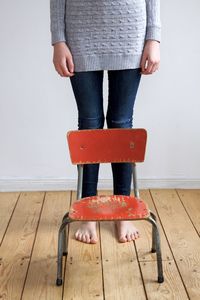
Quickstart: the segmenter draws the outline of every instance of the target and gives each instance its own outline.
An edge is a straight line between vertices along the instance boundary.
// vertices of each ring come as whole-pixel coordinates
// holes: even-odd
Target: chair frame
[[[77,221],[69,218],[69,211],[63,217],[62,222],[59,229],[58,236],[58,244],[57,267],[57,274],[56,285],[58,286],[62,285],[62,262],[63,256],[67,256],[68,252],[68,235],[66,231],[66,227],[72,222]],[[157,264],[157,271],[158,275],[157,282],[162,284],[164,281],[162,262],[161,247],[160,234],[156,216],[149,208],[149,216],[145,218],[133,219],[136,220],[146,220],[152,224],[152,243],[151,252],[154,253],[156,252]],[[82,197],[83,171],[84,164],[77,164],[78,169],[77,192],[76,190],[77,201],[80,201]],[[140,200],[140,196],[138,186],[137,178],[136,163],[132,161],[132,179],[134,196]],[[100,220],[100,222],[102,221],[104,220]]]

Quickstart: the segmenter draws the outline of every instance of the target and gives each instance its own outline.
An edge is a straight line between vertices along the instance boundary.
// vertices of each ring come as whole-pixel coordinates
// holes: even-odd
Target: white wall
[[[53,48],[50,43],[49,14],[49,1],[22,1],[1,0],[0,5],[0,139],[0,191],[29,190],[56,190],[70,188],[75,188],[76,168],[70,161],[65,135],[68,130],[77,128],[77,110],[69,78],[61,78],[54,69],[52,61]],[[200,187],[200,140],[199,103],[200,99],[199,76],[200,62],[199,64],[200,43],[199,36],[200,20],[199,16],[200,4],[198,0],[189,1],[183,0],[168,0],[161,3],[162,26],[161,65],[160,71],[150,76],[143,76],[135,106],[135,127],[145,127],[148,131],[148,143],[145,163],[138,165],[138,174],[140,187]],[[100,170],[99,188],[112,187],[110,165],[101,165]],[[107,103],[107,74],[104,70],[104,84],[105,110]]]

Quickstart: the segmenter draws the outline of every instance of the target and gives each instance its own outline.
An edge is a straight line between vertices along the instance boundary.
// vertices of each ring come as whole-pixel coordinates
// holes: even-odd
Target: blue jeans
[[[113,70],[108,70],[108,104],[106,116],[107,128],[132,128],[134,105],[139,84],[141,79],[140,68],[135,69]],[[96,71],[90,71],[78,72],[73,76],[70,79],[78,110],[78,129],[98,129],[103,128],[105,119],[103,105],[103,80],[104,70],[98,70]],[[131,189],[132,169],[130,163],[111,163],[113,179],[113,193],[116,195],[130,195]],[[92,196],[97,194],[97,189],[99,169],[99,164],[85,164],[83,170],[83,178],[82,197]]]

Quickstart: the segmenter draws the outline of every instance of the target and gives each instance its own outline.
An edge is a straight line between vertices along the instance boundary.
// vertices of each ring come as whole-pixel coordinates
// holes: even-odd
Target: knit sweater
[[[160,0],[50,0],[50,20],[51,42],[52,47],[56,43],[62,41],[66,43],[72,54],[75,72],[98,70],[115,70],[132,68],[136,68],[140,67],[140,63],[145,41],[149,39],[157,40],[159,43],[161,39]]]

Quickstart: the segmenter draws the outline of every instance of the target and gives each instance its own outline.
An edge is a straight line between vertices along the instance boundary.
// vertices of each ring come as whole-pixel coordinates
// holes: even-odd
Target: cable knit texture
[[[160,42],[161,38],[160,4],[160,0],[50,0],[50,17],[51,45],[61,41],[65,41],[71,52],[76,72],[98,70],[114,70],[135,68],[139,68],[145,40],[152,39]]]

